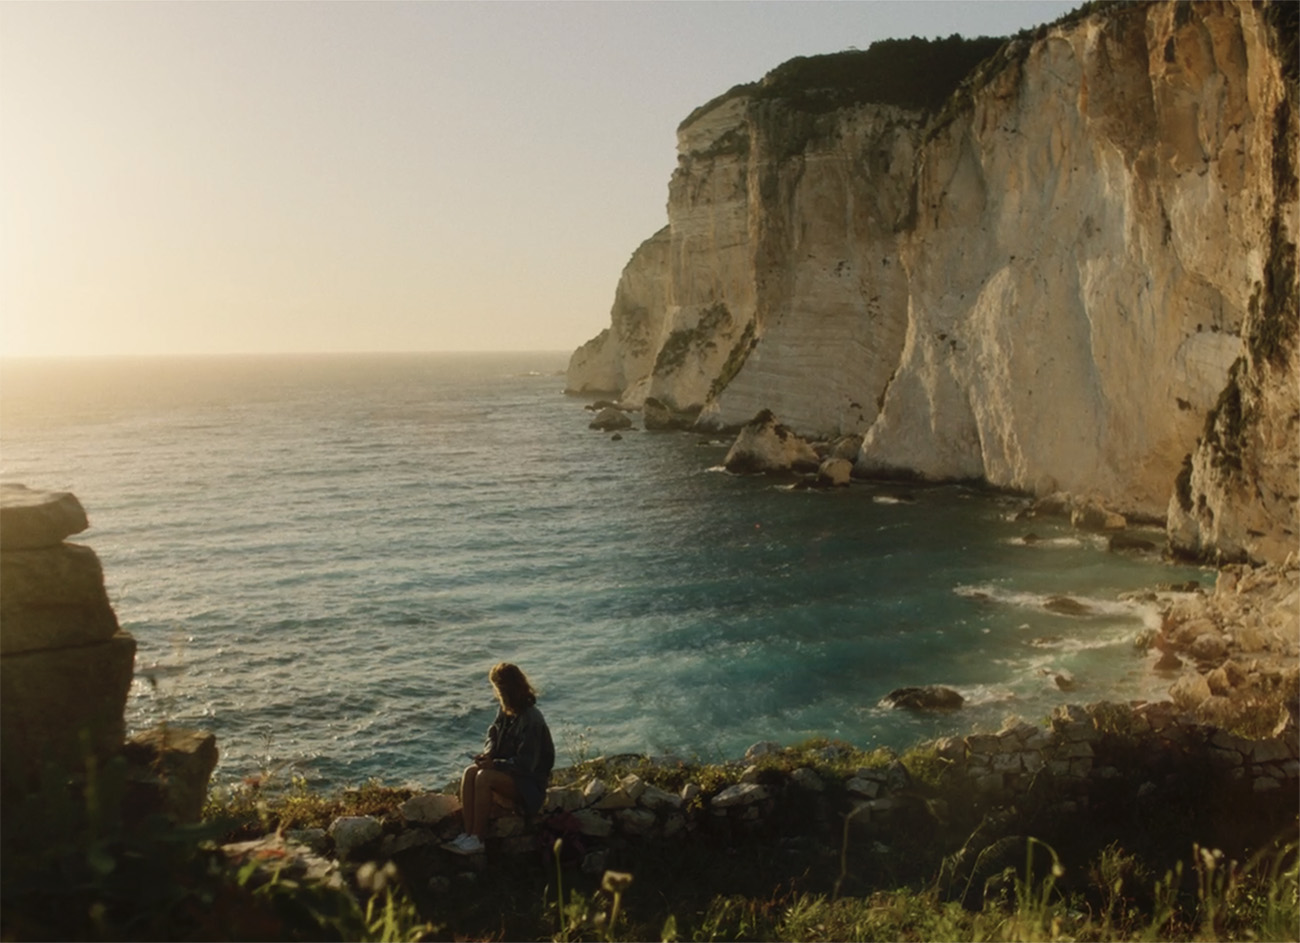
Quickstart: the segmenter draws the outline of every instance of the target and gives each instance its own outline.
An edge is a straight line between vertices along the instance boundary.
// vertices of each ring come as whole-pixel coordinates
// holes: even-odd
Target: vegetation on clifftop
[[[930,40],[918,38],[881,40],[865,50],[851,49],[836,53],[790,59],[769,72],[761,81],[738,85],[693,111],[681,124],[688,125],[700,115],[739,95],[747,95],[757,101],[780,100],[795,110],[819,113],[870,102],[922,111],[937,110],[976,64],[1000,49],[1005,39],[985,37],[967,39],[955,34],[943,39]]]

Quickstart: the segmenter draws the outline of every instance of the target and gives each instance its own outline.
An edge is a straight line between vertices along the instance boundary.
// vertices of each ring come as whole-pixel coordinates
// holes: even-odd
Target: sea
[[[443,789],[479,747],[496,708],[486,673],[499,660],[520,664],[538,689],[561,765],[624,752],[713,762],[738,758],[755,742],[800,743],[815,738],[900,750],[928,738],[999,728],[1009,716],[1040,723],[1061,703],[1163,697],[1167,687],[1135,640],[1159,621],[1140,591],[1213,577],[1212,572],[1108,550],[1106,539],[1051,522],[1015,520],[1027,499],[968,486],[859,482],[837,491],[802,490],[763,476],[734,476],[720,468],[731,440],[683,432],[592,432],[588,398],[564,394],[565,352],[22,360],[0,362],[0,480],[77,494],[91,527],[72,539],[97,551],[119,623],[139,644],[125,716],[131,733],[162,723],[212,730],[218,740],[217,785],[305,783],[327,791],[368,782]],[[966,699],[955,714],[918,714],[893,708],[883,698],[897,687],[950,686]],[[1078,615],[1053,611],[1055,595],[1081,603]]]

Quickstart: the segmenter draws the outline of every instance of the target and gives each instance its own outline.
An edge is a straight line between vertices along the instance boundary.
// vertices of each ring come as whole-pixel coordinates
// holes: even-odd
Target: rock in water
[[[819,485],[830,487],[845,487],[850,484],[852,469],[852,463],[846,459],[838,458],[827,458],[819,467],[817,479]]]
[[[589,428],[604,431],[609,431],[630,428],[632,423],[625,413],[615,407],[606,407],[597,414],[589,424]]]
[[[776,473],[817,469],[820,463],[819,457],[811,445],[779,422],[770,410],[763,410],[742,428],[723,462],[727,470],[736,473]]]
[[[1080,616],[1091,614],[1092,609],[1085,604],[1067,596],[1055,595],[1048,598],[1043,607],[1049,611],[1065,615]]]
[[[960,709],[964,702],[963,696],[953,689],[936,685],[900,688],[890,692],[884,699],[895,707],[919,711],[952,711]]]

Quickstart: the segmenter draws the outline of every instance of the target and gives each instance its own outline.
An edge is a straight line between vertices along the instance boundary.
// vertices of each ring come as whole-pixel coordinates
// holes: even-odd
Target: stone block
[[[425,793],[413,796],[401,805],[399,811],[406,822],[437,826],[447,819],[461,812],[462,807],[458,797],[442,793]]]
[[[28,652],[0,657],[0,760],[6,791],[33,787],[43,765],[49,764],[69,773],[84,771],[87,751],[101,760],[121,750],[125,736],[124,710],[133,672],[136,642],[128,633],[120,632],[100,643],[61,650]]]
[[[971,755],[990,755],[1002,752],[1004,748],[1002,740],[995,735],[985,734],[973,734],[965,738],[966,746]]]
[[[522,816],[514,815],[507,815],[496,818],[492,825],[494,837],[503,838],[509,838],[523,834],[526,826],[525,820]]]
[[[876,797],[879,793],[881,785],[878,781],[859,777],[854,777],[847,782],[846,788],[849,793],[871,799]]]
[[[50,492],[31,489],[16,483],[0,483],[0,551],[12,551],[34,549],[56,546],[67,537],[85,530],[88,526],[88,520],[83,507],[75,496],[67,492]]]
[[[1282,784],[1272,777],[1266,776],[1262,776],[1255,779],[1252,785],[1253,792],[1258,793],[1271,792],[1281,789]]]
[[[630,835],[645,835],[652,829],[656,822],[656,814],[648,809],[635,808],[621,810],[615,813],[615,818],[623,832]]]
[[[1286,742],[1279,739],[1254,741],[1251,757],[1254,762],[1262,763],[1283,761],[1289,758],[1290,752]]]
[[[1022,767],[1020,754],[1016,753],[994,755],[991,766],[994,773],[1015,773],[1021,771]]]
[[[634,802],[639,799],[647,785],[637,774],[629,774],[621,779],[619,788],[627,794]]]
[[[648,809],[657,809],[664,808],[677,809],[682,806],[684,800],[677,794],[668,792],[652,785],[647,785],[639,799],[641,805]]]
[[[791,780],[798,788],[811,792],[822,792],[825,787],[821,779],[812,768],[801,767],[794,770],[791,774]]]
[[[768,790],[763,785],[752,783],[739,783],[726,788],[713,797],[711,805],[715,810],[748,805],[768,798]]]
[[[759,783],[761,776],[761,770],[759,766],[755,765],[749,765],[742,773],[740,780],[741,783]]]
[[[583,797],[586,805],[591,805],[597,802],[605,795],[608,790],[607,784],[599,778],[595,778],[586,784],[583,790]]]
[[[606,837],[613,833],[613,825],[609,818],[592,809],[581,809],[572,814],[578,825],[578,830],[582,835],[590,837]]]
[[[379,840],[382,835],[382,827],[379,821],[371,816],[344,816],[334,820],[329,827],[329,834],[334,839],[336,856],[340,860],[349,860],[360,856],[366,846]]]
[[[544,811],[551,812],[571,812],[583,807],[586,803],[584,793],[576,787],[549,787],[546,793],[543,805]]]
[[[966,756],[966,744],[963,738],[955,737],[942,737],[934,742],[935,751],[939,757],[956,762],[964,760]]]
[[[100,560],[91,548],[75,545],[61,545],[52,548],[0,553],[0,655],[86,645],[108,640],[118,631],[118,624],[107,597]]]
[[[701,787],[697,784],[693,782],[688,782],[681,790],[680,795],[684,803],[688,803],[701,795],[702,791]]]
[[[605,794],[594,804],[594,808],[603,811],[613,811],[636,807],[636,801],[629,793],[620,786],[612,791]]]
[[[218,762],[217,739],[211,732],[161,725],[135,736],[125,744],[123,752],[138,774],[146,776],[145,784],[157,791],[157,810],[182,823],[194,823],[200,820],[206,799],[211,775]]]
[[[381,844],[380,854],[384,858],[392,858],[407,851],[428,846],[434,844],[437,840],[433,832],[426,828],[408,828],[395,835],[384,835]]]

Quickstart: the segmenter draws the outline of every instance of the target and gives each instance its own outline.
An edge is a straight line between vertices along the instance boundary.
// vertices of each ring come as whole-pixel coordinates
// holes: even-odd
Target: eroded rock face
[[[37,491],[17,483],[2,483],[0,487],[0,549],[8,551],[38,549],[58,546],[66,537],[79,533],[89,527],[86,514],[78,499],[70,493]]]
[[[84,511],[75,497],[63,492],[42,492],[11,484],[0,489],[0,746],[5,796],[16,796],[37,784],[48,765],[58,771],[82,771],[88,758],[105,759],[122,748],[125,736],[124,707],[133,672],[135,640],[120,629],[109,603],[98,558],[90,548],[64,543],[63,538],[88,526]]]
[[[1117,5],[1006,45],[937,116],[871,103],[816,112],[758,93],[731,95],[691,116],[679,130],[679,165],[670,187],[668,228],[630,266],[656,353],[618,344],[620,314],[599,349],[624,368],[603,368],[635,402],[650,394],[678,412],[698,408],[701,427],[733,427],[766,407],[803,435],[863,434],[856,467],[863,474],[901,471],[933,480],[973,478],[1038,494],[1057,489],[1091,496],[1123,516],[1178,518],[1175,543],[1203,554],[1216,546],[1235,556],[1274,558],[1296,545],[1298,416],[1295,343],[1295,102],[1285,80],[1270,7],[1244,3]],[[1184,461],[1203,433],[1207,443],[1188,466],[1176,515],[1169,498]],[[1239,356],[1238,391],[1205,425]],[[569,387],[587,383],[576,354]]]

